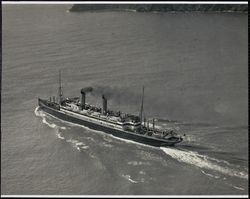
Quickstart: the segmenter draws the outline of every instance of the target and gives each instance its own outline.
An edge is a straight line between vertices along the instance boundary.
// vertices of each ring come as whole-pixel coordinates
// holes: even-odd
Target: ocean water
[[[70,13],[66,11],[71,5],[2,5],[2,83],[1,128],[1,194],[6,195],[54,194],[59,195],[177,195],[248,195],[248,190],[248,58],[248,20],[246,14],[223,13],[147,13],[125,12],[100,12]],[[175,128],[181,135],[185,134],[185,140],[174,147],[151,147],[115,138],[104,133],[62,121],[44,113],[37,108],[37,97],[47,98],[57,94],[59,68],[62,72],[63,91],[65,96],[79,96],[81,88],[88,86],[101,89],[110,94],[108,98],[108,108],[136,114],[139,112],[142,86],[145,85],[145,113],[147,118],[156,118],[156,125],[160,128]],[[100,106],[102,98],[88,94],[87,102]]]

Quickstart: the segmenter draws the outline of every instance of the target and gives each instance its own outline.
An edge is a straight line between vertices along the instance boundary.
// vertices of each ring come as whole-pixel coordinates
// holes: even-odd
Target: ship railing
[[[172,129],[164,130],[148,127],[142,126],[142,132],[146,132],[148,135],[148,132],[152,132],[152,136],[163,138],[170,136],[174,136],[178,134]]]

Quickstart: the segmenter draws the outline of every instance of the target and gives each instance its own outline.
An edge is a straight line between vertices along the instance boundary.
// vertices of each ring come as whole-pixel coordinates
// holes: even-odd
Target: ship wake
[[[43,111],[39,111],[39,107],[36,107],[35,112],[34,110],[35,115],[42,118],[42,122],[51,128],[55,129],[56,130],[56,134],[59,139],[66,139],[60,134],[62,133],[58,130],[63,129],[64,129],[65,131],[66,127],[60,127],[58,126],[54,123],[49,123],[46,119],[46,115]]]
[[[131,179],[131,176],[129,175],[124,175],[123,173],[122,177],[123,177],[129,181],[129,182],[134,183],[138,183],[138,181]]]
[[[220,160],[206,156],[207,155],[202,155],[196,152],[192,151],[186,151],[178,149],[172,148],[160,147],[167,155],[175,159],[180,162],[188,164],[204,169],[210,170],[221,173],[221,174],[228,175],[232,177],[237,177],[245,179],[248,179],[248,175],[246,172],[237,170],[230,167],[230,166],[234,166],[229,163],[223,160]]]
[[[54,123],[51,123],[46,120],[47,114],[46,114],[42,111],[39,110],[39,107],[36,107],[35,112],[34,110],[35,115],[42,118],[42,122],[51,128],[55,129],[56,133],[56,136],[60,139],[64,140],[69,143],[75,148],[79,151],[84,150],[90,148],[86,144],[77,140],[71,138],[69,139],[65,139],[67,138],[63,136],[60,130],[62,129],[64,130],[67,128],[65,127],[60,127]]]

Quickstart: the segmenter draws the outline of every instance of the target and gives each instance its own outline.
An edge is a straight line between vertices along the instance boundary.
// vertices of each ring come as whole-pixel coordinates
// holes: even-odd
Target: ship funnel
[[[102,114],[105,115],[107,114],[107,100],[104,95],[102,95],[102,99],[103,105]]]
[[[81,110],[85,109],[85,97],[86,95],[83,89],[81,91]]]
[[[87,92],[88,93],[93,91],[93,88],[91,87],[84,87],[86,88],[82,88],[81,91],[81,110],[85,109],[86,107],[85,100]]]
[[[153,131],[155,128],[155,119],[153,117]]]

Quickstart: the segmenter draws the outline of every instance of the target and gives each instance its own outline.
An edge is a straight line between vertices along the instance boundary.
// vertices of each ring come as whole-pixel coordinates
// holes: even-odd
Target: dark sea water
[[[181,13],[92,12],[80,13],[66,12],[70,5],[3,5],[2,12],[2,51],[2,82],[1,127],[2,136],[1,149],[1,194],[25,194],[106,195],[195,195],[200,194],[211,195],[248,195],[248,189],[248,74],[248,25],[247,14],[222,13],[224,14]],[[81,88],[87,86],[99,87],[115,94],[109,97],[108,108],[135,114],[139,113],[141,90],[145,85],[145,104],[146,118],[157,118],[156,125],[160,128],[172,126],[182,135],[186,134],[184,141],[173,148],[162,148],[148,147],[112,137],[104,133],[61,121],[37,110],[37,97],[48,98],[57,94],[59,68],[61,69],[64,96],[79,96]],[[102,99],[87,95],[87,102],[100,106]]]

